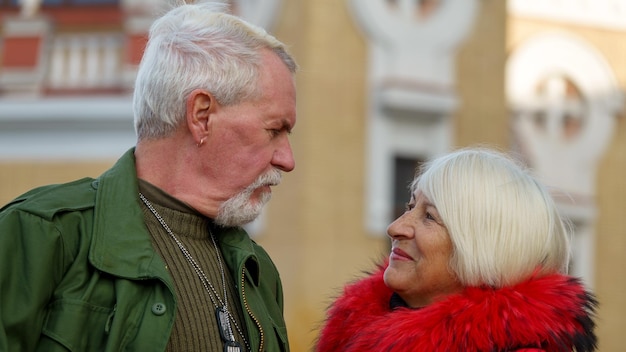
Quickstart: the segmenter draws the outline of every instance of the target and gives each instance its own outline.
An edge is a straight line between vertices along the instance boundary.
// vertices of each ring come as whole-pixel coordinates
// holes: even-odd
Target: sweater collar
[[[392,311],[393,310],[400,308],[411,308],[400,296],[400,295],[394,292],[391,296],[390,300],[389,301],[389,307]]]

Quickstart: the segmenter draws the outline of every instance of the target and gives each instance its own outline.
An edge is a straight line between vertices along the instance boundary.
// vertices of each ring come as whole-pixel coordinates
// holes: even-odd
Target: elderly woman
[[[389,226],[387,231],[391,241],[391,255],[375,273],[348,286],[330,308],[316,346],[316,351],[445,351],[482,352],[525,351],[593,351],[597,348],[593,317],[597,302],[576,278],[567,275],[570,249],[568,232],[549,193],[521,167],[502,154],[484,149],[463,149],[438,158],[426,164],[421,174],[411,183],[411,196],[405,212]]]

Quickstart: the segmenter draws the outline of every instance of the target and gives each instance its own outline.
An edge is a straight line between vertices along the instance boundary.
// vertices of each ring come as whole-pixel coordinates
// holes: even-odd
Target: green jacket
[[[165,351],[175,317],[177,301],[172,280],[161,257],[155,252],[141,212],[134,161],[134,149],[130,149],[116,164],[97,179],[86,178],[65,184],[45,186],[30,191],[0,209],[0,351]],[[248,311],[245,322],[253,351],[289,351],[283,316],[283,292],[278,272],[267,253],[249,238],[243,229],[232,228],[219,244],[228,267],[236,281],[242,306]]]

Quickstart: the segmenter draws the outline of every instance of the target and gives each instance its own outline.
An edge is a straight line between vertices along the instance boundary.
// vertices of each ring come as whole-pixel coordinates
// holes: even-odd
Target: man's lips
[[[269,183],[265,183],[260,186],[263,187],[269,188],[274,187],[278,185],[279,185],[280,182],[267,182]]]
[[[392,259],[409,260],[414,260],[411,256],[401,249],[397,248],[393,248],[391,254]]]

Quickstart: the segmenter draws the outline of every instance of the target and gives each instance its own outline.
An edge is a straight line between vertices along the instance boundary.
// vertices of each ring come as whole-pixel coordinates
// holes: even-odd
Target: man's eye
[[[282,130],[276,129],[270,129],[269,132],[272,137],[276,137],[276,136],[280,135],[281,131]]]

